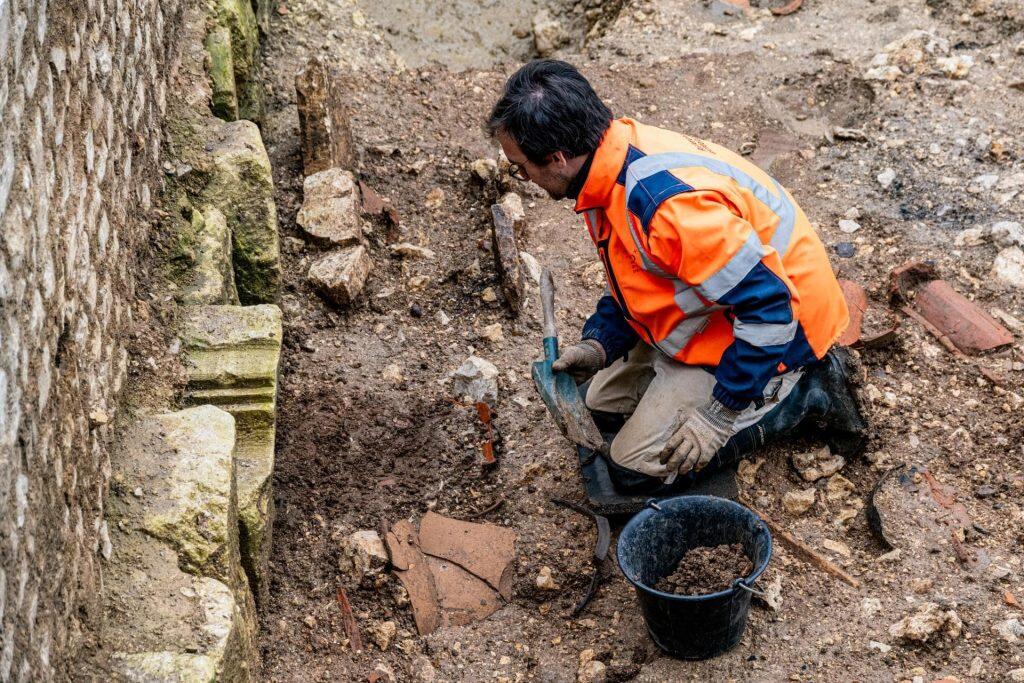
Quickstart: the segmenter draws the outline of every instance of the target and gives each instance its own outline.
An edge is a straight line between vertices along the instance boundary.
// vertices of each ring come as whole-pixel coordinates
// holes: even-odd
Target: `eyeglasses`
[[[522,181],[529,181],[529,176],[525,170],[524,165],[520,163],[511,162],[509,166],[509,174],[513,177]]]

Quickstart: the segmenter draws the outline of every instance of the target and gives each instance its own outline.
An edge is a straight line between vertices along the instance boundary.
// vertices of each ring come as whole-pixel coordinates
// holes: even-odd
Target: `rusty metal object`
[[[478,402],[475,404],[479,419],[485,426],[487,434],[486,439],[481,445],[482,454],[485,465],[490,466],[497,464],[497,460],[494,454],[494,432],[491,417],[491,411],[489,405],[484,402]]]
[[[891,271],[889,292],[890,300],[909,316],[917,320],[949,350],[956,355],[974,355],[1011,344],[1014,340],[1011,333],[975,304],[958,293],[946,282],[938,278],[933,265],[918,261],[911,261]]]

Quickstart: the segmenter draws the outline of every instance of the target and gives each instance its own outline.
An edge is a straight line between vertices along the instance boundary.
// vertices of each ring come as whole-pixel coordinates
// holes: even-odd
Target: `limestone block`
[[[233,121],[238,119],[239,112],[230,33],[227,28],[219,25],[212,27],[206,37],[205,44],[209,59],[209,71],[212,88],[212,110],[215,115],[227,121]]]
[[[112,458],[113,479],[105,513],[110,536],[109,562],[104,570],[107,614],[100,657],[112,652],[113,665],[128,680],[252,680],[252,668],[257,660],[255,641],[257,626],[255,604],[239,558],[237,504],[233,474],[235,422],[231,415],[217,407],[207,405],[144,418],[130,428]]]
[[[212,147],[212,170],[210,180],[203,194],[203,201],[223,211],[233,236],[233,249],[235,276],[240,301],[244,304],[270,303],[276,300],[280,288],[281,274],[277,216],[273,196],[273,183],[270,163],[257,127],[249,121],[239,121],[223,125]]]
[[[350,248],[334,251],[320,258],[309,268],[308,279],[326,298],[340,306],[350,306],[362,291],[371,268],[372,263],[367,251],[361,244]]]
[[[235,422],[231,415],[213,406],[200,406],[151,418],[156,427],[155,435],[139,445],[149,451],[139,457],[147,459],[151,470],[146,480],[153,493],[142,520],[142,528],[150,535],[167,543],[178,552],[181,568],[190,573],[217,578],[233,584],[232,546],[237,524],[233,477],[233,461],[235,441]]]
[[[250,0],[208,0],[211,4],[211,12],[218,23],[229,31],[235,84],[238,95],[239,118],[257,122],[262,121],[264,110],[263,91],[260,83],[259,30],[256,17]]]
[[[343,99],[346,89],[332,73],[327,64],[319,57],[312,57],[296,76],[295,82],[297,107],[299,116],[304,173],[308,176],[332,167],[351,168],[354,162],[353,146],[347,109]]]
[[[186,309],[181,329],[187,377],[186,401],[193,404],[214,404],[234,415],[236,423],[236,478],[241,560],[258,601],[263,604],[267,589],[267,565],[271,544],[272,504],[271,481],[274,459],[275,419],[275,401],[282,334],[281,311],[273,304],[247,307],[227,306],[199,306]]]
[[[182,304],[238,304],[238,296],[234,280],[232,261],[231,235],[224,214],[216,207],[208,206],[202,211],[193,211],[191,237],[193,244],[191,265],[185,276],[187,280],[179,297]]]
[[[115,652],[112,656],[115,671],[129,682],[173,681],[202,683],[218,681],[243,681],[252,679],[244,647],[246,627],[242,620],[242,615],[229,588],[215,579],[193,577],[191,586],[167,597],[172,601],[189,604],[185,608],[194,621],[188,644],[174,650],[131,652]],[[177,645],[172,640],[168,645]]]
[[[359,195],[354,177],[350,172],[337,168],[331,168],[306,177],[303,186],[303,204],[296,217],[296,221],[313,240],[334,246],[352,246],[361,242],[362,232],[360,221]]]

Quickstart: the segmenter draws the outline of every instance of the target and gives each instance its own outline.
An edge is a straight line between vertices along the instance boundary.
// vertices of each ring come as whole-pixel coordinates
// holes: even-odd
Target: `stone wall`
[[[138,256],[149,237],[147,218],[161,189],[160,160],[167,83],[182,0],[0,0],[0,417],[0,681],[58,678],[74,650],[82,622],[96,617],[101,586],[98,556],[110,547],[102,510],[109,477],[108,432],[127,367],[125,337],[131,325],[133,300],[148,294],[137,290]]]

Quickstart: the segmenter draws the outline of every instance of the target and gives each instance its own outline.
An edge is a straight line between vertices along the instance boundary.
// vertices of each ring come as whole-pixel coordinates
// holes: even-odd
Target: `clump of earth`
[[[751,572],[753,565],[746,555],[741,544],[734,543],[715,546],[704,546],[691,549],[682,557],[674,571],[669,575],[658,580],[655,585],[656,590],[679,595],[699,595],[717,592],[729,588],[735,579],[747,576]]]

